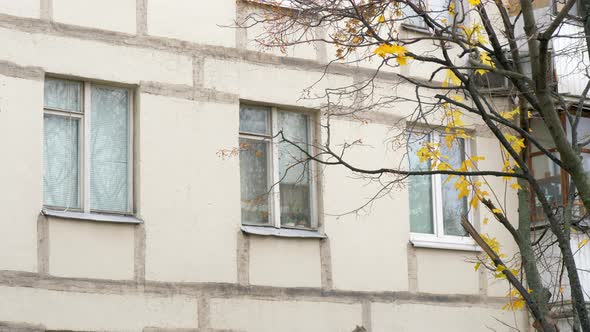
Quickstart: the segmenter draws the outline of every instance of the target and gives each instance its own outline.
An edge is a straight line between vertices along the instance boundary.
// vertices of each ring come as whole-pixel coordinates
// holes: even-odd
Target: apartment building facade
[[[525,311],[502,311],[509,285],[474,269],[473,259],[479,249],[456,229],[449,239],[444,220],[439,216],[429,224],[411,225],[410,219],[418,199],[405,186],[376,201],[367,213],[345,214],[373,195],[375,187],[353,178],[343,168],[296,168],[296,178],[286,173],[292,151],[273,142],[274,135],[281,130],[303,142],[321,140],[322,100],[301,97],[301,92],[322,76],[331,52],[321,45],[303,45],[285,54],[256,47],[254,30],[227,28],[258,6],[241,0],[18,0],[0,0],[0,151],[4,157],[0,167],[0,229],[0,331],[80,331],[323,332],[372,331],[509,331],[511,326],[527,332],[530,325]],[[392,122],[402,119],[404,108],[367,114],[368,122],[352,118],[335,119],[332,124],[342,142],[362,137],[368,147],[353,154],[358,163],[373,159],[399,163],[402,153],[392,153],[383,143]],[[314,95],[333,84],[343,86],[372,70],[340,66],[310,92]],[[497,235],[508,253],[514,249],[508,235],[497,223],[482,224],[486,212],[476,211],[471,219],[483,232]],[[495,138],[480,130],[465,148],[473,152],[498,150]],[[256,202],[256,197],[278,179],[283,179],[266,202]],[[481,167],[502,168],[500,155],[490,154]],[[402,70],[413,75],[427,75],[429,69],[410,64]],[[516,199],[507,198],[508,214],[516,214]],[[243,145],[254,148],[235,154]],[[422,204],[431,212],[435,203]],[[492,186],[503,186],[499,178]]]

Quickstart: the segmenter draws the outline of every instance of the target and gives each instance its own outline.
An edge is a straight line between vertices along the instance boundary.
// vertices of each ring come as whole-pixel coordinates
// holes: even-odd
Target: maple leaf
[[[408,59],[412,58],[411,57],[403,55],[398,55],[396,59],[399,65],[406,65],[408,60]]]
[[[401,45],[393,44],[395,45],[386,44],[384,43],[377,47],[373,52],[375,54],[383,58],[384,58],[389,54],[397,55],[398,56],[404,56],[407,51],[405,47]]]

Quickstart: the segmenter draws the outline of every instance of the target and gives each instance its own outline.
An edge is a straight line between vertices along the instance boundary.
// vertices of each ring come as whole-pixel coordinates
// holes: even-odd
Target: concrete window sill
[[[432,34],[430,30],[426,27],[413,25],[411,24],[406,23],[402,23],[401,26],[404,30],[407,30],[419,33],[428,34]]]
[[[406,23],[402,23],[401,25],[402,29],[410,31],[417,33],[431,35],[433,34],[429,28],[422,26],[418,26]],[[449,43],[445,44],[445,49],[452,49],[453,45]],[[445,33],[446,36],[450,35],[447,33]]]
[[[303,230],[299,229],[279,228],[272,227],[266,226],[262,226],[242,225],[241,228],[242,232],[253,235],[266,236],[280,237],[285,238],[298,238],[319,239],[323,239],[328,237],[324,234],[314,230]]]
[[[439,239],[418,239],[414,238],[410,239],[410,243],[415,247],[420,248],[427,248],[436,249],[451,250],[466,251],[477,252],[481,252],[482,250],[475,242],[471,241],[469,243],[463,242],[458,242]]]
[[[87,221],[96,222],[117,223],[122,224],[141,224],[144,222],[142,220],[133,216],[123,215],[106,214],[94,213],[89,213],[70,211],[59,211],[45,208],[41,210],[43,215],[57,218]]]

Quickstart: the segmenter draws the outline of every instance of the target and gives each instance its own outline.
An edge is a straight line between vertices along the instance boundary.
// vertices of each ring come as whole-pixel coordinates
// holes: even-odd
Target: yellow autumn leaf
[[[378,23],[383,23],[385,22],[385,18],[384,15],[380,15],[378,19]]]
[[[493,208],[495,209],[492,209],[492,212],[495,214],[502,214],[502,210],[497,208]]]
[[[523,308],[525,304],[525,303],[524,299],[516,299],[512,304],[512,309],[514,310],[518,310]]]
[[[590,241],[589,239],[585,239],[581,241],[580,241],[577,246],[578,246],[578,249],[580,249],[587,244],[588,244],[589,240]]]
[[[451,165],[445,162],[441,162],[440,165],[439,163],[436,169],[439,170],[452,170],[452,169]]]
[[[448,86],[452,83],[452,85],[456,86],[460,86],[461,84],[461,80],[457,76],[451,69],[447,69],[446,72],[446,76],[444,81],[443,82],[443,87],[447,87]]]
[[[520,109],[521,108],[517,107],[511,111],[508,111],[500,112],[500,115],[504,118],[508,120],[510,120],[514,119],[514,117],[520,114]]]
[[[444,138],[446,145],[449,149],[452,148],[455,137],[454,135],[446,135]]]
[[[478,209],[479,201],[478,197],[474,196],[470,201],[469,205],[474,209]]]
[[[397,61],[399,65],[403,65],[402,66],[407,64],[407,62],[411,57],[403,55],[398,55],[396,58]]]
[[[446,111],[445,110],[444,116],[445,115],[448,121],[448,127],[454,128],[459,127],[461,127],[465,125],[464,121],[462,119],[463,113],[460,111],[456,109],[451,109]],[[464,137],[465,133],[464,130],[457,130],[455,135],[453,136],[459,136]],[[450,129],[446,132],[451,132]]]
[[[476,192],[478,196],[482,197],[486,197],[490,195],[488,191],[482,190],[477,190]]]
[[[484,30],[482,25],[478,23],[470,27],[461,25],[459,26],[463,31],[468,42],[469,43],[479,43],[483,45],[485,45],[488,43],[487,39],[483,33],[481,32]],[[481,0],[476,0],[477,4],[479,4]],[[470,2],[473,0],[469,0]]]
[[[519,138],[514,135],[505,133],[504,135],[508,142],[509,142],[516,153],[520,153],[525,146],[524,142],[524,138]]]
[[[477,262],[474,267],[474,270],[477,271],[478,271],[481,265],[481,262]]]
[[[483,224],[486,225],[488,224],[489,220],[486,216],[483,220]]]
[[[456,15],[455,8],[455,4],[452,0],[449,4],[448,9],[448,11],[452,16]]]
[[[480,4],[482,2],[479,0],[468,0],[469,4],[473,6],[476,6]]]
[[[514,183],[510,185],[511,188],[515,190],[522,190],[522,188],[518,183]]]
[[[478,43],[483,44],[481,45],[486,45],[488,42],[487,38],[482,34],[477,34],[477,39]]]
[[[391,51],[390,53],[400,56],[401,56],[405,55],[407,51],[405,47],[401,45],[395,44],[391,46]]]
[[[461,176],[454,185],[455,189],[459,192],[458,195],[458,199],[462,199],[464,197],[468,197],[470,193],[469,189],[470,183],[466,180],[464,176]]]
[[[383,58],[387,56],[389,54],[391,54],[399,56],[404,56],[407,51],[405,47],[401,45],[393,44],[395,45],[386,44],[384,43],[377,47],[373,52],[375,54]]]
[[[452,99],[458,102],[459,102],[463,101],[463,97],[459,95],[452,95],[451,98]]]
[[[390,47],[390,45],[384,44],[382,44],[373,51],[373,53],[383,58],[387,56],[388,52],[388,47]]]
[[[481,53],[480,51],[479,57],[482,63],[483,64],[492,68],[494,68],[496,67],[494,62],[493,62],[491,57],[489,53],[484,51],[482,51]]]

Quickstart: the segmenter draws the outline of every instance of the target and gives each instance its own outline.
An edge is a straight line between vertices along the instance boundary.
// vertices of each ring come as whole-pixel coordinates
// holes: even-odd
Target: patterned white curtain
[[[44,160],[44,172],[43,176],[44,184],[44,205],[65,208],[80,208],[79,195],[79,136],[80,120],[75,118],[45,114],[44,119],[44,148],[43,152]]]
[[[129,92],[125,89],[93,86],[91,93],[91,110],[90,153],[90,205],[92,210],[116,212],[129,212],[129,152]]]
[[[281,225],[285,226],[300,227],[311,227],[310,202],[310,182],[309,169],[310,163],[304,162],[306,158],[304,151],[308,151],[308,116],[304,114],[295,112],[278,112],[278,118],[279,130],[283,130],[284,137],[293,143],[284,142],[279,144],[279,166],[280,194],[281,216]]]
[[[69,116],[67,112],[62,115],[50,114],[44,114],[44,147],[43,151],[44,165],[43,179],[44,183],[44,205],[67,209],[69,208],[76,209],[81,208],[79,191],[80,185],[80,144],[81,122],[80,118]],[[79,82],[67,81],[47,78],[44,84],[44,108],[76,113],[81,113],[81,95],[82,87]]]

